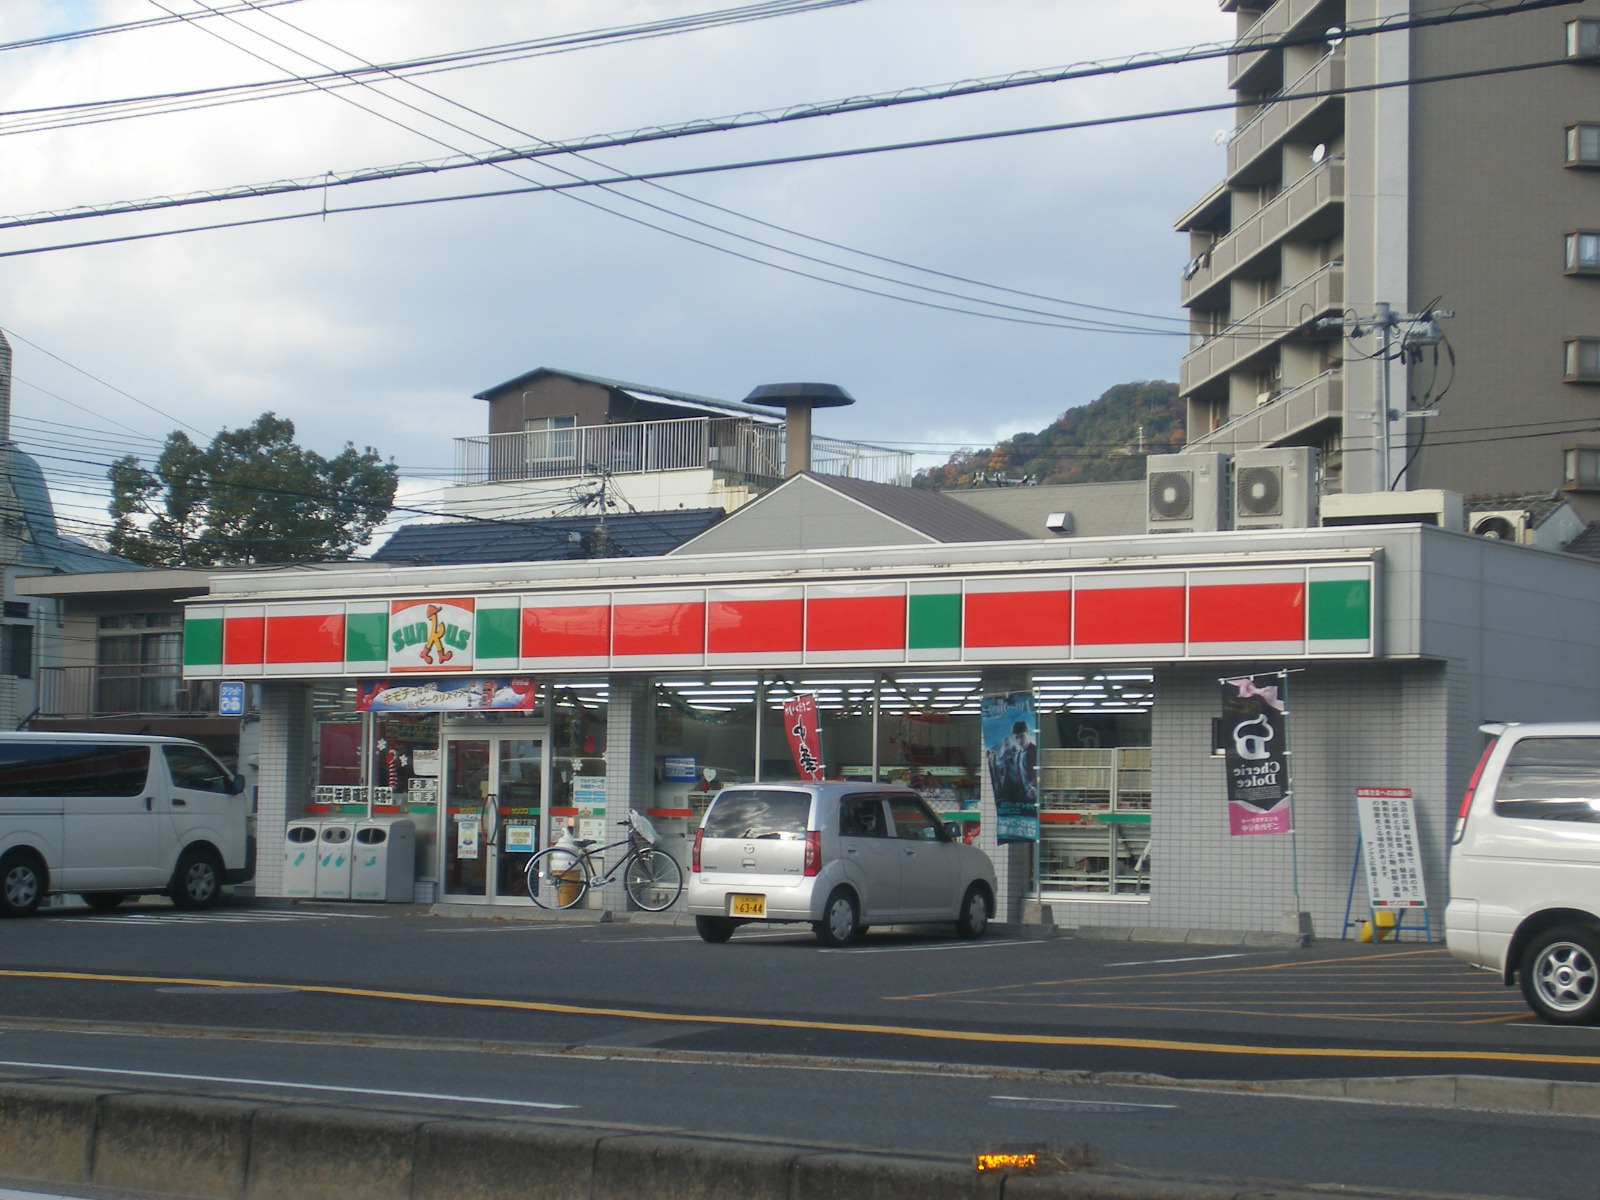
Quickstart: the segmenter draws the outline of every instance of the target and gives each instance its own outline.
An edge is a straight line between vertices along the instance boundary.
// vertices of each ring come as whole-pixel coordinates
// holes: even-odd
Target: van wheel
[[[17,850],[0,859],[0,915],[14,917],[31,915],[38,909],[45,893],[45,885],[43,872],[38,860],[30,852]]]
[[[957,933],[963,938],[976,939],[983,937],[989,921],[988,898],[985,889],[975,882],[966,890],[956,924]]]
[[[855,939],[861,931],[858,906],[853,894],[846,888],[840,887],[829,896],[823,912],[823,919],[813,926],[816,936],[824,945],[835,948],[845,946]]]
[[[738,923],[729,918],[701,915],[696,915],[695,920],[696,930],[701,939],[708,943],[717,944],[726,943],[731,937]]]
[[[168,891],[169,896],[176,907],[193,910],[208,908],[215,903],[220,893],[222,868],[214,852],[206,848],[192,847],[181,856]]]
[[[1519,969],[1519,981],[1525,1000],[1533,1011],[1549,1023],[1573,1025],[1600,1022],[1600,935],[1585,927],[1569,926],[1549,929],[1532,940],[1524,954]]]
[[[129,898],[130,893],[120,892],[80,893],[81,898],[89,908],[100,911],[109,911],[116,908]]]

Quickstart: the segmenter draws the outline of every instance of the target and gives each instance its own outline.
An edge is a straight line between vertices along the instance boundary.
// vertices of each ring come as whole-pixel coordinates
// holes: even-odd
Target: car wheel
[[[1600,936],[1588,928],[1569,926],[1550,929],[1534,938],[1525,951],[1519,969],[1519,981],[1525,1000],[1533,1011],[1546,1021],[1558,1024],[1593,1024],[1600,1020]]]
[[[220,893],[222,868],[213,851],[202,847],[191,847],[180,858],[168,891],[169,896],[176,907],[193,910],[208,908],[215,903]]]
[[[116,908],[129,898],[129,893],[121,892],[98,892],[94,893],[81,893],[81,898],[89,908],[100,911],[109,911]]]
[[[28,916],[37,910],[44,896],[45,886],[43,872],[38,860],[29,852],[18,850],[0,859],[0,916]]]
[[[984,936],[989,922],[988,898],[985,889],[975,882],[966,890],[955,926],[960,937],[971,939],[977,939]]]
[[[856,899],[848,889],[840,887],[829,896],[823,912],[823,919],[813,926],[816,935],[823,944],[832,947],[847,946],[860,933],[859,911]]]
[[[698,915],[695,918],[696,930],[701,939],[708,943],[717,944],[726,943],[731,937],[738,923],[728,918]]]

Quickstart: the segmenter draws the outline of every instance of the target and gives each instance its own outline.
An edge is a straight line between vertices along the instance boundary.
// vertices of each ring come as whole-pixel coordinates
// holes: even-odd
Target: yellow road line
[[[273,984],[304,993],[466,1008],[478,1008],[688,1024],[855,1033],[986,1044],[1151,1050],[1252,1057],[1451,1062],[1487,1062],[1600,1066],[1600,1055],[1571,1055],[1493,1051],[1385,1050],[1354,1047],[1278,1047],[1141,1038],[1006,1033],[881,1024],[707,1014],[693,1014],[491,998],[479,998],[312,984]],[[0,970],[0,978],[227,988],[263,987],[262,981],[100,974],[83,972]]]

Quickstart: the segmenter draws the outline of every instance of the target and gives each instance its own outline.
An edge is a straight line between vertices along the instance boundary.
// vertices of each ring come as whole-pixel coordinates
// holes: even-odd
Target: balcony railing
[[[1332,369],[1282,394],[1210,432],[1191,438],[1185,448],[1191,450],[1233,452],[1278,444],[1342,413],[1342,375],[1339,369]]]
[[[144,665],[129,664],[95,666],[47,667],[39,669],[39,715],[47,717],[83,717],[149,715],[215,715],[217,711],[217,685],[215,680],[183,680],[179,664]]]
[[[1304,332],[1314,320],[1342,309],[1344,276],[1342,261],[1330,262],[1204,342],[1184,358],[1180,367],[1180,393],[1187,395],[1250,358],[1272,348],[1289,337]]]
[[[1343,204],[1345,184],[1343,159],[1329,159],[1319,164],[1221,239],[1200,259],[1182,285],[1182,304],[1191,306],[1213,288],[1223,285],[1232,274],[1253,257],[1274,246],[1333,206]]]
[[[1227,176],[1230,182],[1242,183],[1239,177],[1268,151],[1276,149],[1288,134],[1323,106],[1342,102],[1342,96],[1329,95],[1343,88],[1345,80],[1345,59],[1342,51],[1334,51],[1325,56],[1305,74],[1285,87],[1279,97],[1267,102],[1252,119],[1236,129],[1227,147]]]
[[[1273,50],[1269,49],[1251,49],[1277,41],[1299,26],[1324,0],[1284,0],[1267,9],[1238,39],[1241,49],[1228,56],[1228,86],[1236,90],[1245,85],[1245,76],[1258,67]]]
[[[707,417],[485,435],[456,439],[455,483],[467,486],[530,480],[547,480],[607,474],[630,474],[709,469],[759,481],[780,481],[785,475],[785,432],[781,426],[760,424],[737,417]],[[859,443],[813,438],[812,469],[818,473],[892,484],[908,484],[913,466],[911,454]]]

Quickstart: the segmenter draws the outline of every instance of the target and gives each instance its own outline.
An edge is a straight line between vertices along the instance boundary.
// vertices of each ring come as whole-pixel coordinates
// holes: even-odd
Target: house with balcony
[[[1283,446],[1319,447],[1330,491],[1383,491],[1392,483],[1472,494],[1543,494],[1560,489],[1587,520],[1600,515],[1600,441],[1592,433],[1600,376],[1600,220],[1600,39],[1600,2],[1491,15],[1414,24],[1413,18],[1440,18],[1442,6],[1417,0],[1220,0],[1239,19],[1236,48],[1226,61],[1236,106],[1222,179],[1176,222],[1190,240],[1180,291],[1190,314],[1191,346],[1180,367],[1192,450],[1225,452]],[[1443,343],[1423,342],[1385,362],[1370,317],[1384,303],[1397,314],[1447,310]],[[1393,410],[1428,409],[1430,416],[1392,421],[1390,463],[1379,465],[1378,417],[1386,380]]]
[[[604,497],[606,507],[630,510],[718,509],[728,513],[779,484],[789,474],[783,416],[767,408],[542,367],[476,394],[488,407],[487,434],[456,438],[454,482],[446,491],[442,509],[462,518],[522,519],[560,514]],[[913,457],[905,452],[837,439],[811,438],[811,471],[879,483],[909,484]]]

